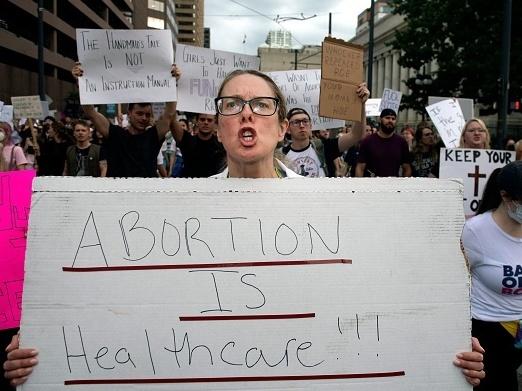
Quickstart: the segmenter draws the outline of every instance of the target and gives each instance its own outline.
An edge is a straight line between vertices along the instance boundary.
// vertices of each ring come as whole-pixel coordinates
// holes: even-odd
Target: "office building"
[[[204,0],[175,0],[175,18],[178,29],[178,43],[204,47]]]

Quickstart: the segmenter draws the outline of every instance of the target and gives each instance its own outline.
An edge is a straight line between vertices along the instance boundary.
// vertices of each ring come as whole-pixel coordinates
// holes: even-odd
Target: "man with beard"
[[[396,114],[394,110],[390,109],[383,109],[380,115],[380,123],[379,130],[375,133],[367,137],[361,142],[360,151],[356,168],[356,177],[363,177],[366,169],[370,176],[387,177],[395,177],[399,176],[399,170],[402,166],[402,177],[410,177],[412,172],[411,163],[411,158],[407,142],[400,136],[394,133],[396,121]]]
[[[184,166],[182,174],[183,177],[209,177],[222,171],[225,165],[225,152],[215,133],[216,121],[215,115],[199,113],[196,117],[197,134],[193,135],[183,129],[178,122],[172,124],[172,132],[177,145],[180,149],[183,157],[183,162]]]

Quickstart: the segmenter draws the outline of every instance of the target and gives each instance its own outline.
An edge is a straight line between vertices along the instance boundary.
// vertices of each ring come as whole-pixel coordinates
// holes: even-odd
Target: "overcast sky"
[[[354,37],[358,14],[370,6],[370,0],[303,0],[297,1],[287,0],[205,0],[205,17],[204,24],[211,29],[211,49],[228,51],[246,54],[257,55],[257,48],[264,43],[269,31],[283,29],[292,32],[294,46],[313,44],[320,44],[328,32],[328,14],[332,12],[332,36],[347,40]],[[301,18],[301,12],[305,18],[315,15],[315,17],[301,21],[292,20],[276,23],[275,18],[292,17]]]

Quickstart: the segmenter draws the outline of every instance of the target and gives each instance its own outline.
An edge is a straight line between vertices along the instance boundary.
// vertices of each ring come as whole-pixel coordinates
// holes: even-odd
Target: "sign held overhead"
[[[360,121],[361,117],[362,103],[356,93],[358,85],[363,82],[363,48],[357,45],[351,44],[339,39],[327,37],[323,40],[322,52],[321,83],[319,109],[319,115],[326,117],[348,120]]]

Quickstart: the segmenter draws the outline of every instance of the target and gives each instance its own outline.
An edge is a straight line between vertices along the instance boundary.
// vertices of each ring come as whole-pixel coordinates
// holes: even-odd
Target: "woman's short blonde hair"
[[[459,148],[465,148],[464,141],[464,135],[466,131],[466,130],[471,123],[474,122],[478,123],[481,128],[485,131],[486,135],[486,139],[484,145],[484,149],[489,149],[491,140],[490,133],[484,122],[480,119],[476,118],[470,118],[465,124],[462,130],[460,139],[459,144]]]

